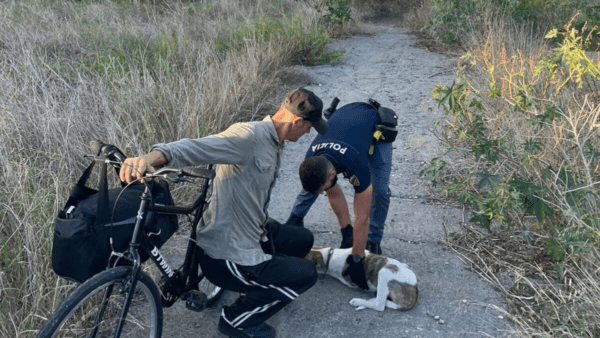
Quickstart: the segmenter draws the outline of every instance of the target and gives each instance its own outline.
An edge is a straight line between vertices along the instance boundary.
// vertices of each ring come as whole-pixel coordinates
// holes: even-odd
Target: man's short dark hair
[[[299,174],[303,189],[311,193],[317,193],[320,188],[326,183],[328,176],[330,172],[331,164],[324,156],[314,156],[306,159],[302,162],[299,168]]]

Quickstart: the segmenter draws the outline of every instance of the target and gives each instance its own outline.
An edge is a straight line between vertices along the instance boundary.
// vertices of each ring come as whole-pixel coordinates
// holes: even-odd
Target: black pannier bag
[[[95,190],[84,186],[94,166],[93,162],[84,172],[72,190],[68,201],[55,219],[52,252],[52,267],[55,273],[61,277],[81,283],[113,264],[117,256],[111,256],[113,250],[118,253],[126,250],[132,237],[136,218],[141,201],[140,197],[144,190],[144,184],[136,183],[120,188],[108,189],[106,173],[108,164],[103,164],[99,188]],[[178,229],[177,217],[173,215],[162,215],[149,212],[143,229],[155,245],[160,248]],[[167,183],[163,181],[149,181],[153,204],[173,205],[173,201]],[[149,258],[147,253],[140,252],[142,262]]]

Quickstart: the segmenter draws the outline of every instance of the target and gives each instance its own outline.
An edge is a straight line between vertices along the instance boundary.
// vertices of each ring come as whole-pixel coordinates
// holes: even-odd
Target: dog
[[[349,303],[358,310],[368,308],[378,311],[383,311],[386,307],[403,311],[412,309],[416,304],[418,296],[418,289],[416,275],[405,264],[393,259],[374,254],[365,249],[364,267],[369,291],[376,292],[376,297],[368,300],[354,297]],[[342,272],[347,268],[346,258],[351,254],[352,248],[342,249],[323,247],[315,245],[305,258],[315,263],[317,273],[331,276],[339,280],[344,284],[350,287],[358,287],[351,280],[349,276],[343,276]]]

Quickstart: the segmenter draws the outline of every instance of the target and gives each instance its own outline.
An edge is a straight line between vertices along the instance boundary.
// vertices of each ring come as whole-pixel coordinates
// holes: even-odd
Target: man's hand
[[[147,154],[139,157],[131,158],[126,159],[121,167],[119,176],[122,181],[128,183],[138,180],[143,181],[142,179],[145,172],[153,172],[155,171],[154,167],[162,165],[167,162],[164,156],[160,151],[154,150]]]
[[[348,267],[347,269],[343,271],[342,275],[345,276],[349,275],[352,282],[364,290],[368,290],[369,288],[367,284],[364,267],[364,259],[357,255],[349,255],[346,260]]]
[[[123,182],[130,183],[134,181],[140,180],[143,178],[143,174],[150,168],[151,168],[143,157],[137,157],[133,158],[127,158],[122,165],[119,173],[119,177]]]

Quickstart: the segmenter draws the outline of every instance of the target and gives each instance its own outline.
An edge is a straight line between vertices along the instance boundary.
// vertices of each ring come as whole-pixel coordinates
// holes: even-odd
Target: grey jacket
[[[251,266],[269,260],[271,256],[263,252],[260,243],[267,240],[265,227],[268,216],[267,212],[271,193],[278,174],[283,146],[279,142],[271,117],[267,117],[261,122],[235,123],[222,133],[198,139],[186,139],[166,144],[157,144],[151,148],[165,154],[169,168],[203,164],[218,164],[210,203],[198,228],[198,244],[211,258],[228,260],[240,265]]]

